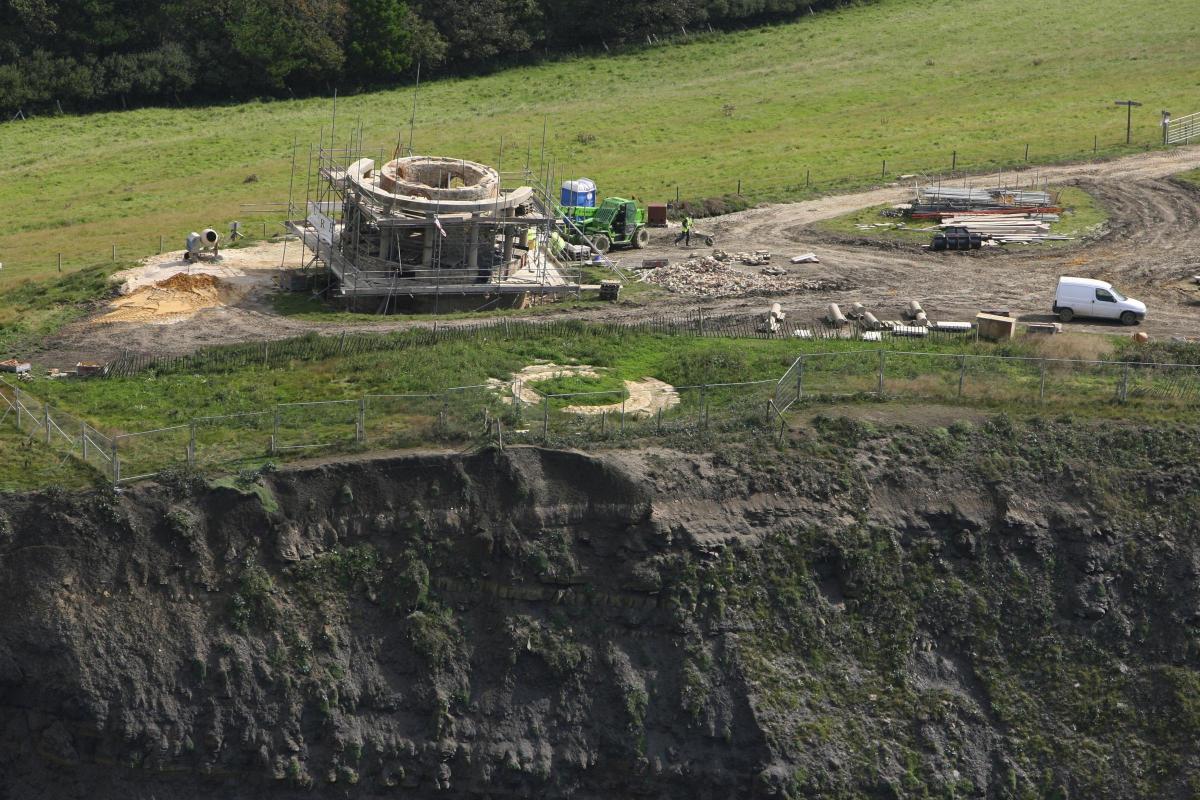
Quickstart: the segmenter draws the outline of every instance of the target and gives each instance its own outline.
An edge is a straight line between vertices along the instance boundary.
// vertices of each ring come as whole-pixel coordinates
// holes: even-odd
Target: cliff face
[[[9,497],[0,520],[0,798],[384,797],[760,797],[1190,797],[1197,792],[1200,679],[1197,660],[1200,491],[1193,431],[1041,425],[1015,430],[1006,423],[881,433],[859,423],[818,420],[815,432],[781,451],[732,448],[714,457],[655,450],[587,454],[531,449],[349,463],[243,477],[222,489],[179,477],[125,492]]]

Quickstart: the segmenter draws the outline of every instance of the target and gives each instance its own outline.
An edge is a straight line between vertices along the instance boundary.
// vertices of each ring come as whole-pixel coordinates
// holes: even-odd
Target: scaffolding
[[[365,157],[352,140],[350,147],[339,149],[322,144],[310,155],[309,180],[303,220],[294,212],[286,226],[301,239],[308,266],[326,273],[329,296],[345,300],[350,309],[384,312],[398,307],[400,300],[426,298],[467,298],[487,306],[504,302],[519,306],[545,298],[579,295],[588,249],[567,247],[555,232],[561,218],[558,201],[548,187],[553,175],[534,175],[530,167],[506,173],[468,160],[409,155],[386,161]]]

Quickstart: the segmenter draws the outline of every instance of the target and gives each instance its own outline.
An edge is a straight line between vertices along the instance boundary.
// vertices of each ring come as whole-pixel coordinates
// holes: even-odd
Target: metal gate
[[[1185,144],[1195,140],[1200,142],[1200,113],[1197,113],[1171,120],[1165,124],[1164,137],[1164,143],[1169,145],[1176,144]]]

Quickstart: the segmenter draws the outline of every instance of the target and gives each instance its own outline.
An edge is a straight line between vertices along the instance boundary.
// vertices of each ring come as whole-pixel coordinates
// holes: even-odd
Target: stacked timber
[[[942,218],[941,227],[965,227],[972,233],[977,233],[1000,244],[1017,243],[1028,243],[1052,240],[1068,240],[1074,237],[1050,234],[1050,222],[1057,221],[1058,215],[1041,214],[1037,215],[1019,214],[1005,215],[961,215]]]

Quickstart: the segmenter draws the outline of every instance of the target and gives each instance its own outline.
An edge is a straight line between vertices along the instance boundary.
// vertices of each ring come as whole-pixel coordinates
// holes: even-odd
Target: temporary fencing
[[[196,418],[180,424],[134,432],[102,432],[89,422],[33,397],[18,386],[0,379],[0,422],[55,450],[85,462],[117,484],[153,476],[168,468],[188,466],[203,471],[224,471],[308,452],[343,452],[432,446],[457,448],[518,443],[575,444],[777,428],[781,436],[796,405],[858,396],[992,407],[1056,407],[1077,410],[1119,409],[1119,414],[1164,413],[1193,410],[1200,404],[1200,365],[1127,362],[863,349],[799,354],[779,379],[669,387],[634,407],[627,390],[541,395],[538,404],[523,402],[514,384],[458,386],[428,393],[372,394],[337,400],[282,404],[249,412]]]
[[[314,333],[285,339],[209,347],[181,356],[122,355],[104,366],[101,377],[130,377],[146,372],[168,374],[230,371],[247,367],[276,368],[291,363],[427,347],[440,342],[499,339],[516,341],[584,335],[620,335],[637,334],[716,338],[732,338],[818,340],[863,340],[865,336],[881,342],[903,339],[942,342],[973,338],[974,330],[956,331],[910,326],[874,331],[855,321],[836,326],[820,319],[771,327],[767,314],[711,314],[700,308],[686,313],[605,322],[565,319],[513,319],[504,317],[481,321],[418,325],[388,333],[343,333],[325,336]]]

